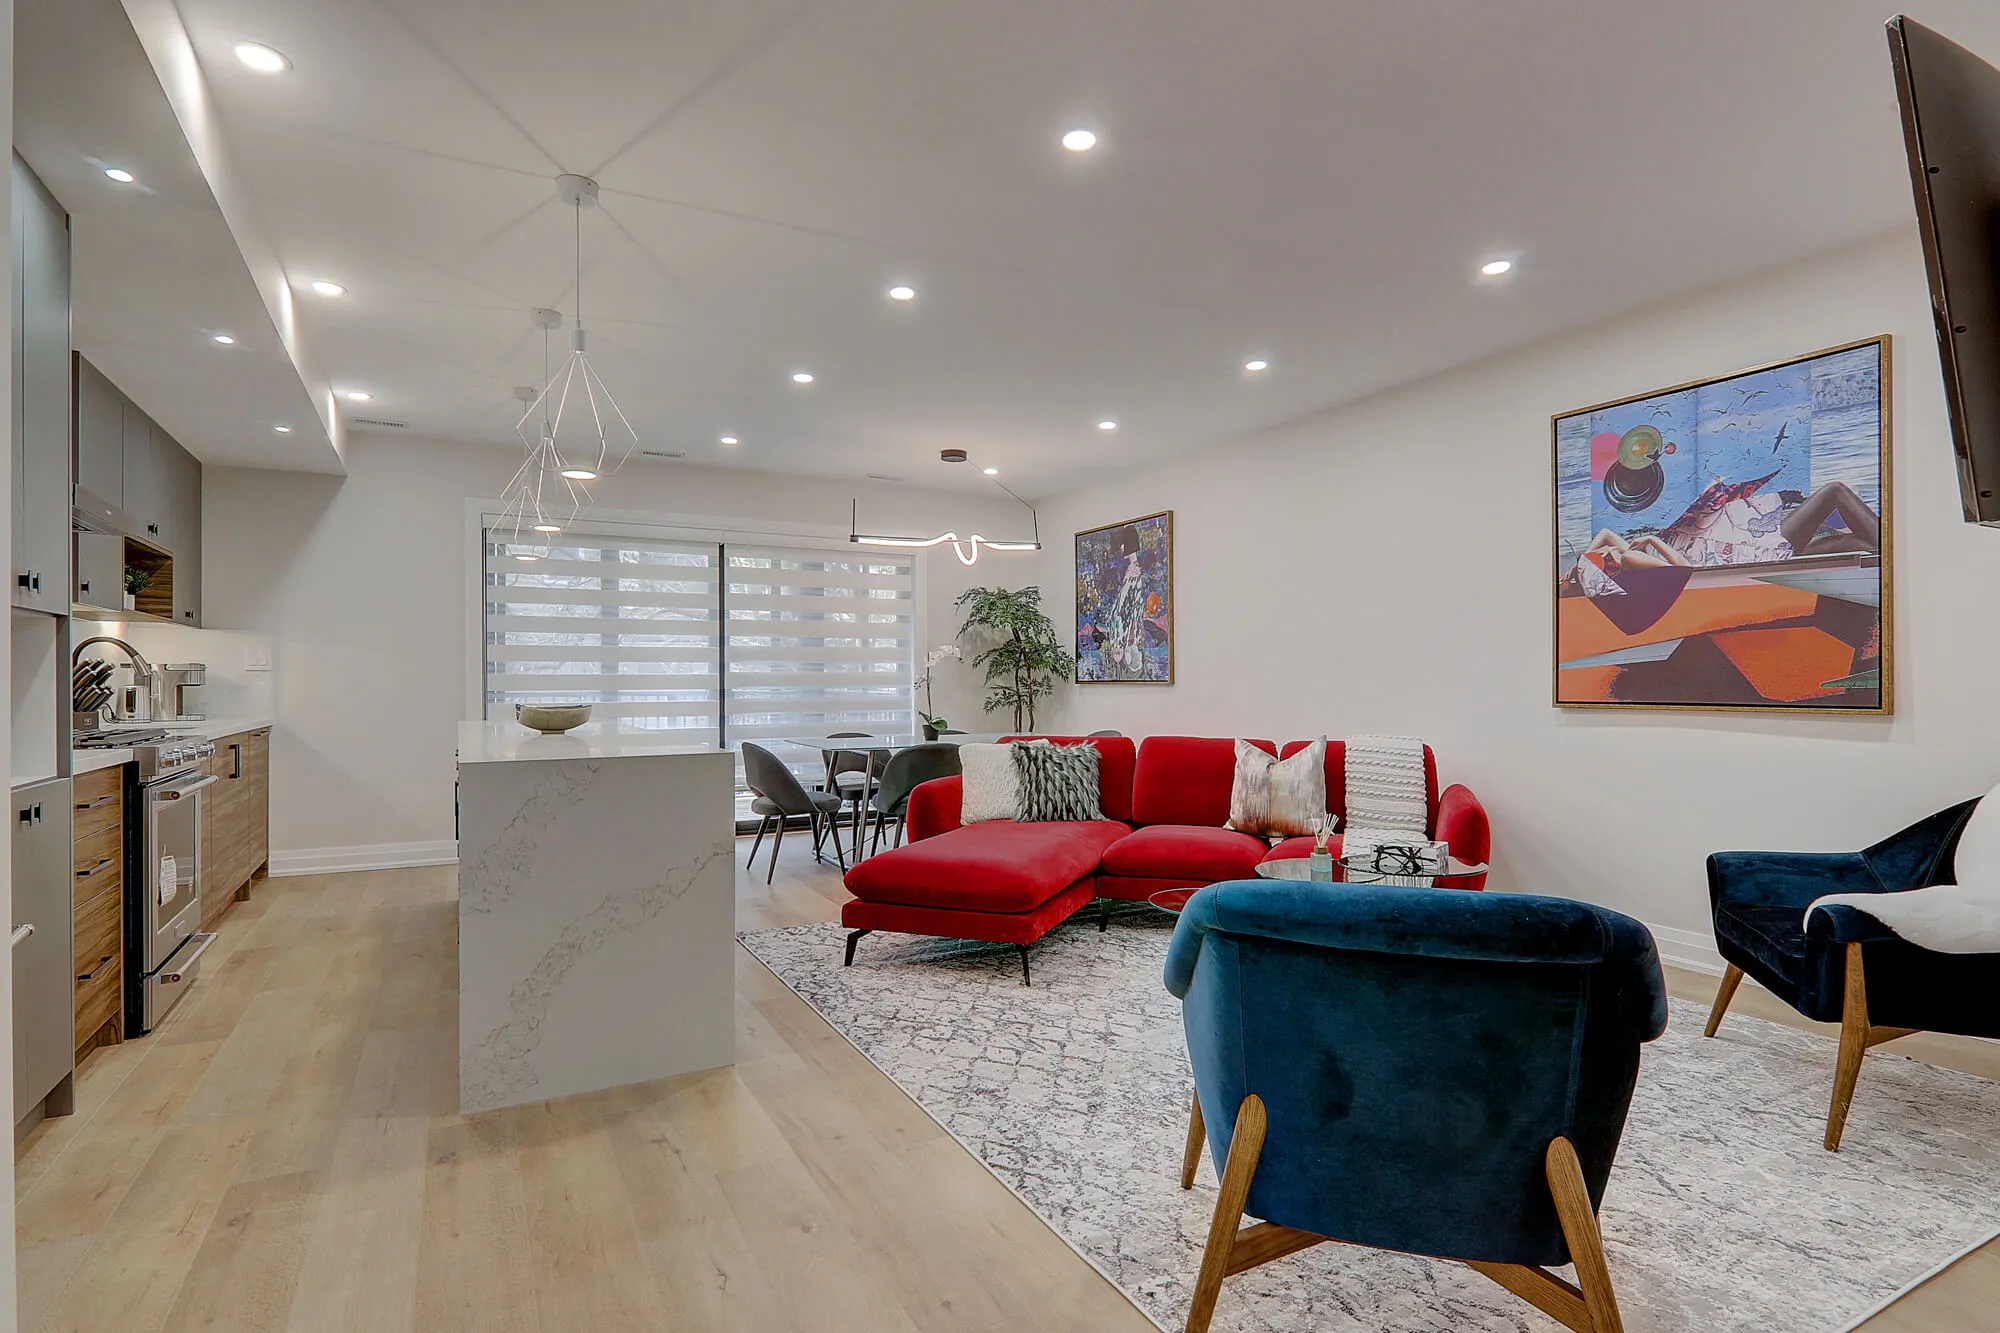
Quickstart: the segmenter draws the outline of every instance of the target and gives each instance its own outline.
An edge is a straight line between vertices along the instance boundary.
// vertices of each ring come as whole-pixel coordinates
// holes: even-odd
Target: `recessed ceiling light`
[[[350,390],[341,395],[350,401],[359,402],[372,401],[372,394],[366,391]]]
[[[1499,258],[1488,261],[1481,265],[1479,272],[1483,275],[1489,277],[1498,277],[1510,272],[1514,265],[1510,259]]]
[[[574,466],[561,469],[560,475],[566,479],[584,481],[596,480],[598,476],[596,471],[587,467]]]
[[[247,67],[259,73],[272,74],[284,72],[291,67],[291,63],[284,55],[269,47],[258,43],[245,41],[235,44],[234,52],[239,61]]]
[[[276,433],[285,434],[292,433],[292,427],[285,425],[278,425],[273,428]]]
[[[127,184],[134,183],[136,177],[130,172],[121,168],[104,168],[104,175],[115,182]]]
[[[917,292],[915,288],[906,284],[899,284],[889,287],[887,293],[890,299],[899,302],[910,302],[916,300]]]
[[[809,385],[815,383],[815,377],[812,373],[804,371],[793,372],[791,378],[794,383],[800,385]]]
[[[328,297],[337,297],[345,295],[347,290],[343,285],[329,281],[317,280],[310,284],[313,291],[320,295]]]
[[[719,438],[719,443],[724,446],[730,447],[734,447],[740,444],[739,438],[731,435],[724,435]]]
[[[1072,152],[1080,153],[1089,151],[1095,147],[1099,138],[1092,130],[1077,128],[1066,132],[1061,139],[1062,146]]]
[[[1266,359],[1258,358],[1245,362],[1244,371],[1251,373],[1258,373],[1268,370],[1270,362]]]
[[[999,473],[999,469],[992,467],[986,467],[981,470],[986,476],[997,476]]]
[[[213,341],[221,345],[227,346],[235,344],[236,340],[233,336],[226,334],[217,334],[213,336]]]
[[[1109,419],[1098,421],[1097,428],[1101,431],[1107,432],[1114,431],[1119,427],[1117,421]]]
[[[553,534],[557,534],[562,532],[562,528],[558,525],[544,523],[533,525],[533,530],[540,533]]]

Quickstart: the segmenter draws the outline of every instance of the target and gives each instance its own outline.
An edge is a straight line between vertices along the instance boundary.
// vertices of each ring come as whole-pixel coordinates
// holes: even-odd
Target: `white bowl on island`
[[[516,718],[523,726],[546,735],[561,735],[588,721],[592,710],[591,704],[557,705],[536,705],[516,704]]]

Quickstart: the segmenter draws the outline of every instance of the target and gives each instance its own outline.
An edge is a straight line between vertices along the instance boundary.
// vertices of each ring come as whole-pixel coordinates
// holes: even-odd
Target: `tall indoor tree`
[[[966,590],[955,601],[966,613],[958,634],[986,644],[972,660],[972,665],[984,669],[987,692],[983,708],[988,712],[1012,709],[1015,732],[1034,731],[1036,700],[1053,692],[1056,679],[1067,674],[1073,665],[1070,653],[1063,648],[1047,615],[1041,610],[1041,591],[1037,585],[1017,590],[977,587]]]

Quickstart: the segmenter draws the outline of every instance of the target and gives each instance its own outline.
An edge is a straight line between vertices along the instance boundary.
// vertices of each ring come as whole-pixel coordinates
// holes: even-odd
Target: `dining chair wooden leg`
[[[1718,987],[1704,1035],[1711,1038],[1715,1036],[1744,976],[1742,969],[1732,964],[1727,967]]]
[[[1238,1108],[1233,1135],[1184,1332],[1205,1333],[1211,1324],[1222,1281],[1229,1273],[1240,1220],[1263,1148],[1267,1127],[1266,1111],[1261,1098],[1254,1094],[1245,1097]]]
[[[1567,1138],[1559,1136],[1552,1141],[1545,1155],[1545,1170],[1591,1324],[1592,1333],[1623,1333],[1622,1321],[1605,1257],[1601,1232],[1575,1148]]]
[[[779,815],[776,821],[776,827],[769,867],[767,871],[767,885],[772,882],[786,824],[785,816]]]
[[[1188,1132],[1184,1152],[1181,1175],[1181,1187],[1184,1191],[1192,1189],[1205,1139],[1205,1126],[1197,1094],[1192,1098]]]
[[[1841,1040],[1824,1144],[1827,1151],[1838,1151],[1864,1056],[1871,1042],[1861,944],[1851,942],[1847,947]]]
[[[771,816],[767,815],[761,817],[759,827],[750,853],[746,861],[746,868],[752,865],[771,822]]]

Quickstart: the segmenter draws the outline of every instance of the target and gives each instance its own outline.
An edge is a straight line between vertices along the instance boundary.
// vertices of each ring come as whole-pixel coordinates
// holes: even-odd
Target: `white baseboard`
[[[1715,947],[1712,935],[1706,932],[1693,932],[1649,924],[1647,928],[1654,936],[1657,949],[1663,963],[1710,975],[1721,975],[1725,969],[1725,962]]]
[[[457,843],[452,840],[275,851],[271,852],[269,874],[274,877],[324,874],[451,864],[457,862]]]

